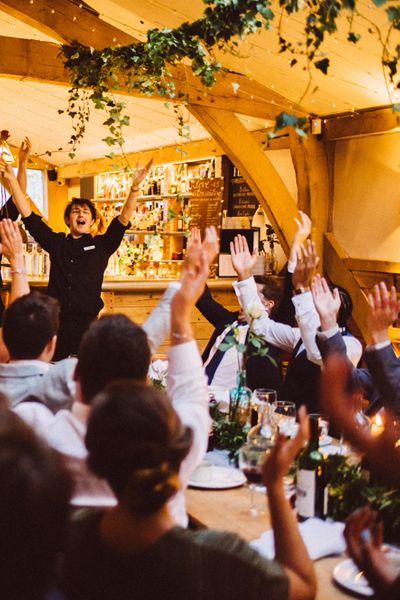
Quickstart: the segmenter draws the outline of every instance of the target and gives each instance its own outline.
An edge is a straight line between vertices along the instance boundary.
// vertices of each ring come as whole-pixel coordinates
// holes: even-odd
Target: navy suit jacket
[[[379,393],[380,399],[383,406],[388,408],[400,417],[400,361],[395,354],[392,345],[390,344],[382,348],[367,350],[364,354],[365,359]]]
[[[348,384],[348,390],[351,394],[352,390],[361,389],[365,398],[369,401],[369,405],[365,412],[369,415],[375,414],[382,406],[382,400],[379,387],[375,378],[370,370],[363,368],[356,368],[347,358],[346,348],[342,334],[339,332],[327,339],[323,339],[318,336],[316,338],[316,342],[321,353],[324,362],[331,353],[339,354],[346,358],[351,368],[351,378]]]

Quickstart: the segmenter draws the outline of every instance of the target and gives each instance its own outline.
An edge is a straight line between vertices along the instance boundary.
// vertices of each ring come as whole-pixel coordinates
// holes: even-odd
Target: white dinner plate
[[[363,574],[351,559],[345,559],[336,565],[333,572],[333,577],[334,581],[344,588],[365,597],[372,597],[374,594],[374,590],[369,585]]]
[[[238,469],[237,469],[212,465],[206,471],[202,465],[194,472],[188,482],[190,487],[202,489],[228,489],[242,486],[246,481],[246,479],[242,472]]]
[[[319,446],[321,447],[329,445],[332,443],[332,437],[328,435],[327,435],[319,438]]]
[[[344,588],[361,596],[366,597],[372,597],[374,594],[374,590],[369,585],[363,574],[351,559],[345,559],[336,565],[333,572],[333,577],[334,581]],[[388,546],[387,558],[398,568],[400,567],[400,552],[392,547]]]

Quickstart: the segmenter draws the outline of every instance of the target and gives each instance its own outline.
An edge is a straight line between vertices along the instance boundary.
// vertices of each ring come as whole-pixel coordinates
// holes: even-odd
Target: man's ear
[[[43,361],[44,360],[50,362],[52,359],[54,355],[55,350],[57,341],[57,335],[54,335],[48,342],[40,355]]]

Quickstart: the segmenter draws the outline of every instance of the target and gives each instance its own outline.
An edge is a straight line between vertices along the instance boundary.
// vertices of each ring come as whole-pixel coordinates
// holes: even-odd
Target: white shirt
[[[229,389],[234,387],[236,384],[236,379],[237,371],[242,367],[243,355],[237,352],[236,348],[233,347],[225,352],[218,366],[210,383],[210,385],[217,386],[222,386]],[[224,340],[227,334],[231,332],[233,328],[238,325],[238,321],[234,321],[231,325],[227,326],[223,331],[216,339],[210,351],[207,359],[204,364],[204,368],[209,364],[217,351],[220,345]],[[244,343],[248,329],[248,325],[243,325],[239,327],[238,334],[240,343]]]
[[[319,316],[315,308],[311,292],[307,292],[292,297],[292,301],[294,305],[296,318],[299,328],[294,328],[286,324],[274,322],[264,309],[260,318],[253,321],[253,328],[254,332],[265,337],[266,341],[288,352],[292,352],[301,337],[304,346],[299,347],[299,352],[305,347],[308,360],[322,366],[322,358],[316,343],[316,336],[320,321]],[[246,312],[252,307],[264,308],[259,298],[257,288],[253,277],[233,284],[237,297],[242,308]],[[362,352],[362,347],[359,341],[352,336],[343,336],[349,358],[355,366],[360,360]]]

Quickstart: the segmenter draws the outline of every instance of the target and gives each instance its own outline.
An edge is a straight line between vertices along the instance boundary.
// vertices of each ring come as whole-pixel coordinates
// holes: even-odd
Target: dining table
[[[258,494],[258,502],[263,504],[264,510],[260,510],[258,515],[254,516],[249,511],[249,491],[246,485],[230,489],[201,489],[187,488],[185,493],[187,510],[193,527],[220,529],[235,533],[248,541],[259,538],[261,534],[271,528],[271,523],[265,495]],[[318,585],[317,600],[347,600],[354,597],[338,587],[332,579],[332,573],[335,566],[346,557],[342,555],[319,559],[314,562]]]

